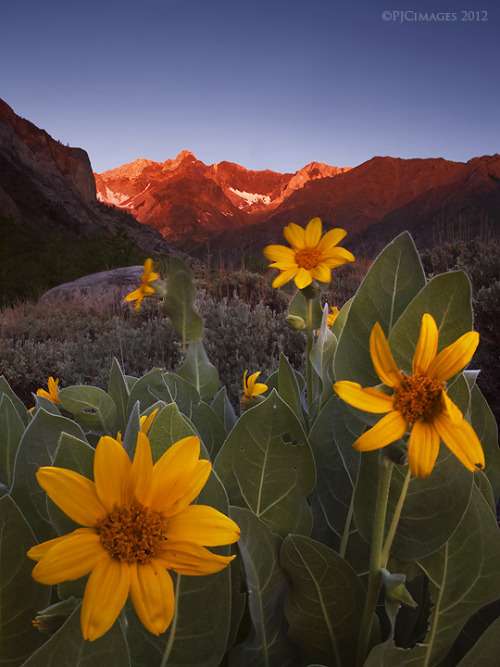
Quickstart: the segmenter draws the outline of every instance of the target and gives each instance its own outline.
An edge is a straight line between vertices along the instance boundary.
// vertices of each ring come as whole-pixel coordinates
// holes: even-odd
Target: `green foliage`
[[[243,276],[238,277],[233,297],[211,298],[208,281],[197,294],[192,273],[181,261],[170,262],[165,306],[104,320],[94,313],[53,311],[26,304],[2,312],[0,399],[0,559],[0,653],[6,665],[87,664],[139,667],[252,667],[367,666],[464,667],[496,657],[500,595],[500,535],[494,511],[500,492],[500,456],[496,423],[471,370],[459,373],[447,383],[448,394],[474,428],[485,452],[486,470],[470,473],[443,443],[431,474],[423,479],[407,477],[408,435],[380,452],[356,452],[352,443],[380,417],[349,406],[334,394],[333,383],[341,378],[367,387],[381,384],[370,359],[369,336],[376,321],[382,325],[398,367],[409,374],[423,313],[432,313],[439,328],[439,350],[472,328],[473,291],[462,265],[427,280],[411,237],[403,233],[380,254],[351,300],[346,303],[330,331],[322,298],[314,304],[312,341],[304,364],[304,332],[288,330],[279,296],[271,309],[255,297],[267,293],[262,279],[255,279],[251,304],[242,299]],[[242,533],[237,545],[216,548],[219,554],[237,556],[227,568],[209,576],[174,575],[176,606],[171,626],[160,637],[148,634],[129,602],[111,630],[95,642],[82,641],[79,618],[85,578],[51,587],[36,584],[30,576],[32,564],[24,554],[36,543],[73,530],[77,525],[49,500],[36,481],[38,467],[55,465],[92,477],[95,446],[102,435],[122,438],[124,450],[132,457],[143,417],[156,413],[148,432],[154,462],[182,437],[199,436],[202,457],[212,462],[212,472],[196,503],[217,508],[237,522]],[[248,410],[239,405],[244,371],[259,372],[269,390]],[[37,396],[33,411],[30,391],[45,385],[49,376],[62,378],[58,404]],[[307,303],[302,295],[291,298],[291,312],[307,318]],[[381,572],[402,586],[398,598],[381,587]],[[493,269],[494,262],[478,264],[474,280],[482,282]],[[30,624],[35,616],[54,626],[43,633]],[[400,602],[411,593],[417,609],[400,610]],[[485,318],[492,294],[481,293]],[[13,389],[22,388],[21,401]]]

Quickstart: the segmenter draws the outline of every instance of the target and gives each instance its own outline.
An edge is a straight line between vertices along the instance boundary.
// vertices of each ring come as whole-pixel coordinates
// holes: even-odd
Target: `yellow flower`
[[[149,415],[144,415],[140,417],[140,426],[141,432],[146,434],[151,426],[157,413],[159,409],[157,408]],[[121,431],[117,432],[116,440],[122,445],[122,438]]]
[[[150,283],[158,279],[160,275],[153,271],[153,260],[149,257],[145,262],[141,280],[141,284],[138,289],[125,296],[125,301],[136,301],[135,310],[138,310],[144,297],[155,293],[155,289],[150,286]]]
[[[357,408],[374,413],[388,413],[375,425],[354,442],[354,447],[359,451],[369,451],[381,448],[403,437],[406,432],[411,429],[408,447],[408,457],[411,474],[415,477],[426,477],[432,472],[439,450],[440,438],[466,468],[472,471],[485,466],[484,454],[478,437],[459,409],[447,395],[445,382],[465,367],[473,356],[479,342],[478,332],[468,332],[437,354],[438,340],[438,330],[432,315],[425,313],[422,320],[420,333],[413,359],[411,377],[397,368],[385,336],[379,323],[374,326],[370,338],[370,353],[375,370],[384,384],[393,389],[392,396],[372,388],[363,388],[358,383],[343,381],[335,383],[334,390],[344,401]]]
[[[330,230],[322,237],[322,223],[320,218],[316,217],[311,220],[305,229],[292,222],[282,230],[285,237],[292,247],[277,245],[269,245],[264,248],[264,255],[273,262],[270,266],[278,269],[282,272],[274,280],[273,287],[279,287],[293,279],[299,289],[306,287],[316,279],[321,282],[328,283],[331,279],[331,269],[335,268],[348,262],[354,261],[354,255],[345,249],[336,246],[345,237],[346,231],[338,228]]]
[[[243,384],[244,392],[241,400],[242,406],[246,409],[250,407],[257,402],[254,399],[266,391],[269,387],[265,384],[256,382],[257,378],[261,372],[257,372],[251,375],[247,381],[246,377],[249,370],[245,370],[243,378]]]
[[[84,638],[93,641],[109,630],[116,620],[129,595],[140,620],[151,633],[158,635],[166,631],[172,620],[175,602],[173,584],[169,569],[181,575],[203,575],[217,572],[226,567],[233,557],[217,555],[205,548],[233,543],[239,539],[239,527],[226,516],[209,506],[191,504],[206,483],[211,470],[211,462],[199,459],[200,445],[198,437],[187,437],[172,445],[153,466],[148,437],[140,431],[132,463],[121,444],[109,436],[102,437],[96,448],[94,462],[94,482],[73,471],[55,467],[41,467],[37,473],[38,482],[51,498],[66,514],[83,527],[29,549],[28,556],[37,562],[32,573],[34,579],[43,584],[51,585],[76,579],[90,573],[86,586],[81,611],[81,630]]]
[[[330,309],[330,313],[328,313],[327,318],[327,326],[328,328],[332,328],[337,317],[339,313],[340,312],[338,308],[334,307]],[[320,330],[316,330],[316,333],[319,334]]]
[[[54,403],[60,403],[58,396],[58,391],[59,378],[55,379],[51,376],[48,380],[48,391],[42,388],[37,390],[36,395],[41,396],[45,398]]]

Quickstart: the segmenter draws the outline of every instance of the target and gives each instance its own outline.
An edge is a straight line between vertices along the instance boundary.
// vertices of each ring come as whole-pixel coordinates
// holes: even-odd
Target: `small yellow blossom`
[[[322,220],[317,217],[311,220],[305,229],[292,222],[284,228],[283,234],[292,247],[290,248],[280,245],[269,245],[264,248],[264,255],[273,262],[270,266],[278,269],[282,272],[274,280],[273,287],[279,287],[293,279],[299,289],[305,288],[315,280],[326,283],[331,281],[331,269],[355,260],[352,253],[345,249],[336,246],[347,235],[345,230],[338,228],[328,231],[322,238]]]
[[[257,378],[260,374],[260,371],[253,374],[247,379],[248,370],[245,370],[243,378],[243,387],[244,391],[241,402],[245,410],[250,407],[258,401],[257,397],[267,391],[268,387],[266,384],[256,382]]]
[[[342,381],[335,383],[334,390],[346,402],[359,409],[378,414],[388,413],[353,443],[357,451],[369,451],[381,448],[401,438],[411,429],[408,447],[408,457],[411,474],[415,477],[427,477],[432,471],[437,458],[441,439],[466,468],[472,471],[485,466],[484,454],[478,437],[457,406],[451,401],[446,392],[446,381],[464,368],[473,356],[479,342],[479,333],[469,331],[437,354],[438,342],[438,329],[432,316],[426,312],[422,319],[420,333],[413,358],[412,375],[407,375],[397,368],[386,338],[379,323],[374,325],[370,338],[370,353],[375,370],[383,383],[393,390],[392,396],[373,388],[364,388],[356,382]]]
[[[331,308],[330,309],[330,313],[328,313],[327,318],[327,327],[331,329],[333,326],[338,315],[340,311],[335,307]],[[319,333],[319,330],[317,330],[316,333]]]
[[[54,379],[51,375],[48,380],[48,391],[42,388],[39,388],[36,393],[36,395],[41,396],[45,398],[54,403],[60,403],[58,396],[58,390],[59,378]]]
[[[173,582],[168,569],[183,575],[207,575],[223,570],[234,557],[215,554],[206,548],[230,544],[239,540],[240,529],[233,521],[214,508],[199,504],[192,504],[206,483],[211,470],[210,461],[200,459],[200,443],[197,437],[187,437],[172,445],[154,465],[147,435],[139,431],[133,462],[128,456],[122,445],[109,436],[101,437],[94,453],[94,482],[71,470],[54,467],[41,467],[37,473],[37,480],[48,495],[69,517],[82,526],[71,533],[45,542],[30,549],[27,555],[37,562],[31,575],[39,583],[50,585],[77,579],[90,573],[84,593],[81,614],[81,630],[84,638],[93,641],[109,630],[115,622],[129,595],[139,618],[148,631],[157,636],[166,631],[173,617],[175,602]]]
[[[159,274],[153,271],[153,260],[149,257],[145,262],[141,280],[141,284],[138,289],[124,296],[126,301],[136,301],[135,310],[138,310],[144,297],[155,293],[155,290],[149,284],[159,278]]]

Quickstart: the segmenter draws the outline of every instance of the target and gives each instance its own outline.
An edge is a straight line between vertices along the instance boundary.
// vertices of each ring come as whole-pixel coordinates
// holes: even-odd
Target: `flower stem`
[[[362,667],[365,661],[369,643],[372,625],[381,583],[380,573],[382,558],[382,551],[386,514],[392,471],[394,464],[381,453],[379,460],[379,476],[377,498],[370,558],[369,581],[365,607],[360,629],[356,667]]]
[[[179,598],[180,588],[181,575],[177,575],[175,590],[175,602],[174,613],[170,628],[169,639],[161,662],[160,667],[166,667],[172,650],[176,635],[176,629],[178,617],[178,602]]]
[[[381,555],[381,567],[386,568],[387,563],[399,520],[411,477],[410,469],[408,467],[408,470],[404,480],[400,496],[393,515],[390,527],[389,528]]]
[[[312,367],[310,358],[313,342],[313,332],[312,321],[313,317],[312,312],[312,299],[306,297],[306,332],[307,336],[306,351],[306,370],[307,392],[307,404],[310,411],[313,398],[312,381]]]

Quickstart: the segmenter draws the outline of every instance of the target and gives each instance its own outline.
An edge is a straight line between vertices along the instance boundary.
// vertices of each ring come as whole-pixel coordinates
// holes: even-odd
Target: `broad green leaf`
[[[290,535],[285,538],[281,550],[281,565],[290,580],[290,590],[285,605],[285,613],[290,625],[289,638],[299,647],[303,663],[308,664],[315,662],[334,667],[341,664],[350,665],[355,663],[356,651],[366,595],[364,587],[352,567],[334,551],[319,542],[303,536]]]
[[[282,398],[293,411],[300,421],[302,421],[302,406],[299,386],[297,380],[295,373],[286,357],[281,353],[280,358],[278,374],[279,392],[280,397]]]
[[[35,395],[34,398],[35,402],[35,406],[31,412],[32,415],[41,408],[50,413],[56,415],[61,415],[61,412],[59,408],[59,404],[57,404],[43,396]]]
[[[194,426],[185,416],[180,413],[178,407],[174,402],[164,407],[157,415],[149,433],[149,440],[154,461],[160,458],[163,453],[173,444],[186,437],[198,435]]]
[[[61,390],[58,395],[60,401],[63,408],[74,415],[74,420],[84,428],[90,430],[95,430],[106,435],[116,436],[117,409],[114,401],[105,391],[97,387],[82,385],[74,385]]]
[[[197,390],[204,401],[210,400],[216,393],[219,387],[219,376],[216,367],[210,363],[201,339],[199,339],[189,345],[186,354],[184,362],[177,372],[178,375],[193,385]]]
[[[291,315],[301,317],[305,322],[307,319],[307,299],[299,289],[290,302],[288,313]],[[320,300],[320,296],[312,299],[312,326],[314,330],[320,328],[323,312]]]
[[[247,509],[231,506],[231,518],[240,526],[241,534],[238,544],[245,569],[248,594],[248,603],[252,626],[249,636],[244,642],[234,647],[229,654],[229,667],[255,667],[266,666],[294,667],[300,664],[297,650],[287,638],[287,626],[284,614],[284,602],[288,588],[286,576],[279,563],[279,556],[282,540],[261,520]]]
[[[326,305],[324,311],[320,330],[315,343],[310,354],[310,360],[313,367],[319,380],[318,387],[315,398],[318,401],[316,410],[320,411],[322,406],[333,394],[333,359],[337,343],[337,339],[327,326],[328,306]]]
[[[191,420],[207,450],[210,456],[211,460],[215,459],[223,444],[227,436],[226,428],[210,405],[203,403],[192,405]]]
[[[128,413],[137,401],[139,401],[141,414],[160,400],[168,404],[174,402],[178,404],[180,411],[191,419],[192,405],[200,403],[201,399],[197,390],[193,385],[174,373],[166,373],[158,369],[154,369],[145,375],[136,382],[130,393],[128,404]]]
[[[471,288],[469,278],[461,271],[437,275],[418,294],[412,301],[392,329],[388,338],[390,347],[398,367],[408,373],[412,373],[412,362],[421,326],[422,317],[426,312],[432,315],[437,325],[439,334],[438,343],[438,352],[455,341],[463,334],[472,329]]]
[[[334,360],[334,375],[336,380],[349,380],[358,382],[364,386],[376,386],[380,381],[373,368],[369,351],[369,337],[375,323],[379,322],[387,336],[407,306],[425,285],[425,277],[417,250],[410,235],[405,231],[385,248],[375,261],[359,288],[352,302],[343,328],[339,338]]]
[[[62,432],[85,441],[82,429],[73,421],[64,417],[50,414],[41,408],[35,415],[20,441],[16,458],[14,472],[14,480],[11,494],[13,499],[18,505],[36,536],[41,541],[55,537],[55,530],[50,522],[46,507],[46,494],[36,481],[36,473],[39,467],[52,465]]]
[[[116,422],[115,426],[117,431],[124,431],[128,420],[127,405],[128,404],[129,390],[124,375],[116,358],[113,358],[113,361],[108,384],[108,394],[112,399],[116,407]]]
[[[25,425],[29,424],[30,418],[29,413],[23,402],[16,395],[11,388],[5,377],[2,374],[0,377],[0,396],[5,394],[9,397],[13,404],[19,416]]]
[[[210,405],[221,421],[223,423],[227,433],[229,433],[236,423],[237,419],[234,409],[227,396],[227,391],[225,386],[223,386],[214,398]]]
[[[492,486],[495,502],[497,502],[500,495],[500,449],[498,446],[498,430],[495,418],[483,395],[478,387],[474,385],[471,390],[471,399],[470,422],[476,433],[482,445],[485,456],[486,463],[484,473],[488,478]]]
[[[430,580],[431,597],[433,605],[429,619],[429,630],[421,645],[405,650],[396,648],[391,641],[372,650],[366,663],[366,667],[399,667],[427,665],[431,667],[439,665],[448,652],[460,631],[470,617],[482,607],[500,598],[500,532],[493,512],[484,499],[479,489],[474,486],[470,502],[461,522],[450,539],[436,552],[417,563]]]
[[[216,574],[201,576],[174,576],[175,586],[176,609],[171,625],[164,634],[159,637],[152,636],[143,628],[136,616],[130,609],[127,614],[129,622],[128,638],[133,664],[156,667],[160,664],[161,657],[167,655],[164,664],[170,667],[218,667],[221,663],[226,648],[230,624],[231,602],[231,590],[230,571],[228,567]],[[216,476],[212,474],[198,499],[199,503],[211,506],[228,515],[227,497],[222,486]],[[217,553],[229,556],[230,548],[226,546],[217,549]]]
[[[21,664],[24,659],[40,646],[44,638],[32,624],[39,609],[46,607],[50,600],[51,588],[37,583],[31,578],[31,572],[35,563],[26,556],[27,551],[36,544],[36,539],[16,504],[7,494],[0,498],[0,665],[7,667],[14,667]]]
[[[478,640],[475,645],[458,664],[457,667],[476,667],[480,665],[488,666],[496,663],[500,654],[500,618],[497,618]]]
[[[167,287],[167,294],[164,301],[163,309],[170,318],[175,332],[181,339],[184,347],[200,338],[203,327],[203,320],[194,308],[196,293],[192,271],[183,261],[174,257],[170,257],[169,272]]]
[[[473,484],[473,474],[464,467],[442,443],[435,467],[427,478],[421,479],[411,478],[391,552],[401,560],[410,561],[425,557],[439,549],[451,536],[460,522],[468,505]],[[364,539],[371,543],[373,520],[376,503],[378,480],[378,452],[362,452],[361,463],[354,499],[354,515],[357,528]],[[407,466],[394,465],[392,476],[386,522],[387,530],[399,497],[407,470]]]
[[[3,393],[0,398],[0,482],[9,488],[12,484],[15,457],[19,442],[25,430],[25,426],[7,393]]]
[[[109,631],[100,638],[91,642],[84,640],[81,633],[80,622],[80,608],[78,607],[59,630],[37,651],[24,663],[22,667],[100,667],[130,667],[130,659],[126,641],[119,623],[115,623]]]
[[[283,536],[291,532],[309,533],[311,525],[311,517],[306,498],[314,486],[315,474],[314,460],[304,431],[293,411],[274,391],[264,402],[244,413],[227,438],[215,462],[215,469],[226,488],[231,504],[248,508],[269,525],[272,530]]]
[[[346,538],[356,530],[351,518],[351,500],[356,483],[361,456],[353,449],[352,444],[364,429],[363,423],[358,420],[346,409],[346,405],[337,396],[332,396],[318,416],[309,434],[309,439],[316,465],[316,486],[312,494],[317,499],[322,512],[314,516],[313,538],[322,534],[322,540],[329,546],[338,548],[345,532]],[[334,540],[326,540],[325,527],[335,535]]]
[[[126,425],[125,432],[121,433],[123,446],[131,458],[133,458],[137,442],[137,438],[141,427],[140,424],[140,409],[139,402],[136,402],[129,413],[128,421]]]

